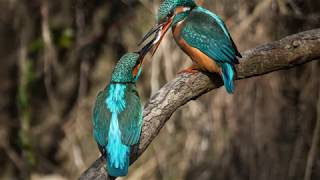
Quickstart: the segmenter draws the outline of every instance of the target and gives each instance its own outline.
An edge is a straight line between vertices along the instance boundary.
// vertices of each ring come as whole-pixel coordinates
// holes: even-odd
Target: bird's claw
[[[193,66],[192,66],[188,68],[180,71],[176,74],[181,74],[185,73],[194,74],[199,72],[199,69]]]

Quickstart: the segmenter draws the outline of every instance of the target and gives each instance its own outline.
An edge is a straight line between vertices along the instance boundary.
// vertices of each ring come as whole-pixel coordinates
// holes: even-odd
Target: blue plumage
[[[234,72],[234,68],[231,64],[227,63],[224,63],[220,64],[220,65],[222,69],[222,77],[224,84],[225,87],[228,93],[233,93],[234,89],[234,81],[233,83],[234,75],[235,75]]]
[[[113,176],[115,177],[119,176],[123,176],[127,175],[128,171],[129,164],[130,148],[130,147],[126,145],[121,142],[121,133],[119,127],[117,114],[113,114],[111,120],[110,128],[108,136],[108,143],[106,148],[107,150],[107,165],[108,173]]]
[[[198,49],[216,61],[222,63],[228,62],[229,63],[234,63],[236,60],[236,49],[233,48],[232,43],[228,34],[229,34],[222,21],[218,16],[205,9],[201,7],[198,7],[191,11],[189,17],[185,20],[185,24],[183,28],[181,33],[181,37],[190,45]],[[207,13],[210,12],[210,14]]]
[[[127,175],[130,162],[130,152],[131,146],[137,144],[139,141],[142,124],[142,107],[135,83],[141,72],[141,64],[139,64],[139,55],[134,53],[128,53],[120,59],[113,72],[111,82],[105,89],[98,94],[93,112],[93,133],[96,141],[102,154],[106,159],[107,163],[106,167],[109,175],[115,177]],[[138,68],[138,73],[134,76],[133,69]]]
[[[184,20],[181,32],[181,37],[191,46],[199,50],[206,55],[220,67],[221,71],[216,72],[221,74],[225,87],[228,93],[232,93],[234,90],[234,85],[233,81],[235,76],[235,71],[234,64],[238,63],[236,56],[241,56],[236,47],[224,23],[219,16],[201,7],[196,7],[190,12],[188,17]]]
[[[117,114],[121,112],[125,109],[126,105],[125,98],[125,91],[127,87],[127,85],[125,84],[111,84],[109,87],[108,93],[109,95],[106,100],[105,102],[107,106],[107,107],[112,114],[112,115]]]
[[[172,27],[174,39],[186,54],[193,60],[194,64],[190,67],[180,72],[185,72],[192,73],[198,70],[205,71],[212,73],[216,73],[220,74],[225,84],[228,93],[232,93],[234,90],[234,86],[233,81],[236,74],[234,65],[239,63],[237,57],[242,57],[236,46],[223,20],[217,15],[200,6],[197,6],[194,0],[164,0],[159,9],[157,19],[157,25],[152,28],[145,36],[142,41],[146,40],[150,36],[155,33],[157,34],[153,41],[155,46],[153,53],[155,52],[168,29]]]
[[[111,113],[111,118],[110,127],[108,135],[108,143],[106,148],[107,150],[107,166],[109,173],[113,176],[124,176],[127,174],[129,163],[129,159],[130,147],[129,147],[121,142],[121,133],[118,121],[118,114],[124,111],[126,105],[125,96],[126,84],[111,84],[109,88],[109,95],[105,102],[108,109]]]

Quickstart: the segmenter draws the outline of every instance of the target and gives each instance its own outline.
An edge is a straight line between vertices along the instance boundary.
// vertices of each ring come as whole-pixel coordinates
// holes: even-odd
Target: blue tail
[[[128,173],[129,161],[130,151],[130,147],[124,144],[122,144],[121,139],[121,133],[119,127],[117,116],[117,114],[113,114],[111,120],[111,122],[108,137],[108,143],[106,148],[107,150],[106,156],[107,162],[107,166],[108,174],[111,176],[115,177],[122,176],[126,176]]]
[[[128,174],[129,162],[129,154],[128,154],[123,157],[122,158],[123,162],[121,163],[120,161],[116,162],[111,160],[114,159],[110,157],[116,155],[109,154],[107,161],[107,165],[106,167],[109,175],[114,177],[125,176]],[[129,152],[129,148],[125,148],[123,149],[119,149],[119,151],[118,156],[121,152],[125,151]],[[118,153],[116,152],[115,152],[116,154]]]
[[[231,64],[227,63],[223,63],[222,65],[221,63],[222,73],[222,77],[224,84],[225,87],[227,92],[231,94],[232,92],[233,94],[234,88],[234,81],[233,83],[234,79],[235,73],[234,67]]]
[[[109,175],[114,177],[125,176],[128,174],[129,160],[129,156],[127,156],[126,165],[125,163],[123,167],[117,166],[108,160],[107,163],[107,170]]]

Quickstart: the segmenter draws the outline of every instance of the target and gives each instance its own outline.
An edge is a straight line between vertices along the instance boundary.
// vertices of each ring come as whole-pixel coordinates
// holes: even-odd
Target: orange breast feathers
[[[207,71],[213,73],[221,73],[221,69],[219,65],[212,59],[205,54],[203,53],[199,50],[198,49],[191,46],[180,36],[181,31],[184,24],[183,22],[178,22],[177,25],[172,28],[174,38],[177,43],[180,47],[192,60],[202,71]]]

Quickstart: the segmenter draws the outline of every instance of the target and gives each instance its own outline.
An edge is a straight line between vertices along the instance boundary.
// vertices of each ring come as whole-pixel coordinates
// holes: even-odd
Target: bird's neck
[[[116,73],[112,74],[111,80],[110,83],[113,84],[135,84],[136,80],[133,78],[132,73],[128,72],[129,73],[124,72],[122,73]]]
[[[183,7],[178,7],[177,9],[176,7],[175,15],[172,23],[172,27],[176,26],[179,23],[185,20],[189,15],[191,11],[191,8]]]

